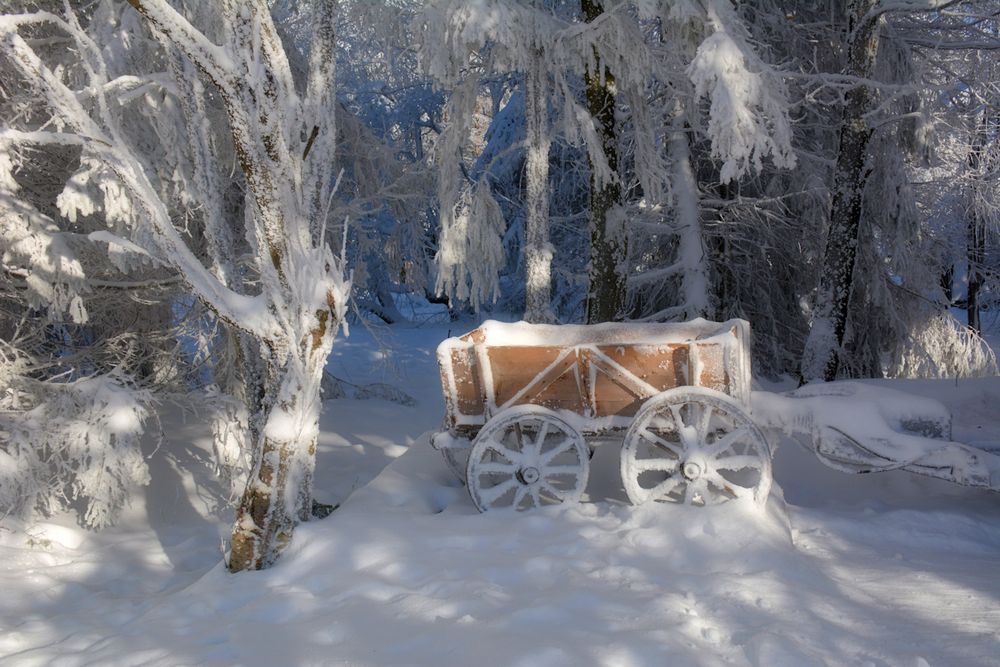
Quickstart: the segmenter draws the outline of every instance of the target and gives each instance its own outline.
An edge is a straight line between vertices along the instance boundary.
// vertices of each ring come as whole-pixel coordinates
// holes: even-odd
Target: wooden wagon
[[[656,499],[702,506],[742,498],[763,502],[769,492],[771,458],[768,443],[748,415],[751,377],[748,323],[740,319],[721,323],[698,320],[681,324],[538,325],[489,321],[465,335],[443,341],[437,353],[446,408],[445,429],[431,438],[452,469],[465,483],[478,510],[521,509],[580,500],[586,488],[593,445],[623,436],[620,473],[629,499],[636,504]]]

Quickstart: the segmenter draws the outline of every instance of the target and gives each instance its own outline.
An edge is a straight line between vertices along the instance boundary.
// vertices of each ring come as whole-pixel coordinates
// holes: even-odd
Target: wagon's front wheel
[[[589,474],[589,448],[579,431],[551,410],[535,405],[523,405],[508,409],[492,418],[482,429],[473,443],[467,467],[467,485],[474,504],[482,512],[500,509],[526,510],[534,507],[577,502],[585,490]]]
[[[649,399],[638,412],[626,434],[621,453],[621,473],[626,493],[634,505],[656,500],[702,506],[746,498],[761,504],[766,501],[771,483],[771,459],[769,446],[760,431],[745,412],[728,396],[718,391],[696,387],[682,387],[661,393]]]

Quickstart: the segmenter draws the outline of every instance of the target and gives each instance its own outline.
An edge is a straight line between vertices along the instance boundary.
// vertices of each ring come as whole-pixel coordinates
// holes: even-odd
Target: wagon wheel
[[[703,506],[739,499],[747,499],[762,504],[766,501],[771,483],[771,462],[769,446],[758,428],[730,397],[718,391],[695,387],[681,387],[658,394],[645,402],[627,431],[621,453],[621,474],[626,492],[633,505],[653,500]]]
[[[577,502],[585,490],[589,473],[589,449],[581,434],[553,411],[536,405],[522,405],[508,409],[497,415],[486,424],[476,438],[470,453],[467,471],[467,485],[474,503],[481,512],[499,509],[522,510],[540,506]]]
[[[445,447],[440,450],[450,471],[464,484],[466,483],[466,473],[470,449],[469,447],[459,448]]]

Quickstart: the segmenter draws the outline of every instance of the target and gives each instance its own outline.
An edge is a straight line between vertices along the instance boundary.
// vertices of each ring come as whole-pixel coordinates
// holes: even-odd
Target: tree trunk
[[[677,261],[681,268],[681,303],[684,319],[707,316],[709,305],[707,259],[706,247],[703,241],[700,214],[698,185],[692,168],[689,141],[678,105],[675,115],[675,124],[670,137],[668,150],[673,163],[673,189],[675,218],[678,225],[678,250]]]
[[[527,214],[525,234],[526,301],[524,319],[530,322],[548,322],[555,321],[550,309],[551,301],[551,263],[553,251],[548,238],[549,218],[548,179],[550,139],[548,129],[547,107],[545,94],[544,53],[540,47],[533,51],[528,72],[525,73],[525,107],[528,145],[526,163],[526,186]]]
[[[983,277],[982,270],[985,259],[985,229],[980,215],[973,211],[968,219],[967,238],[968,279],[967,296],[967,320],[969,328],[981,335],[981,327],[980,310],[978,297],[983,284]]]
[[[841,130],[828,235],[819,288],[816,295],[813,320],[801,363],[801,377],[804,382],[820,379],[830,381],[836,378],[839,365],[839,352],[844,338],[848,309],[853,289],[853,277],[858,245],[867,148],[872,131],[864,117],[872,108],[873,94],[869,86],[857,85],[846,94],[846,106]],[[879,19],[868,16],[878,0],[852,0],[848,9],[849,23],[847,75],[864,79],[871,79],[878,47]]]
[[[590,164],[590,222],[591,244],[588,274],[589,290],[587,305],[587,323],[596,323],[616,320],[622,318],[626,287],[625,278],[618,268],[625,258],[626,245],[620,208],[621,202],[621,189],[618,180],[597,181],[593,163]],[[585,74],[587,105],[601,140],[601,145],[611,173],[617,175],[617,149],[615,131],[615,115],[614,78],[594,52],[595,68]],[[601,15],[602,9],[599,0],[582,0],[581,5],[584,20],[591,23]]]
[[[312,511],[312,483],[319,429],[322,375],[326,359],[331,349],[335,330],[330,324],[332,317],[329,311],[317,310],[313,329],[299,348],[289,353],[283,365],[275,370],[268,384],[279,387],[270,400],[263,426],[254,447],[255,459],[234,523],[228,567],[233,572],[251,569],[262,569],[271,565],[289,541],[296,523],[310,519]]]
[[[979,302],[979,293],[984,282],[983,271],[985,259],[985,226],[976,201],[978,195],[974,186],[968,210],[966,248],[968,270],[967,275],[967,321],[969,328],[977,333],[981,333],[981,326]],[[989,123],[990,111],[988,107],[983,113],[967,161],[974,183],[982,177],[983,154],[989,135]]]

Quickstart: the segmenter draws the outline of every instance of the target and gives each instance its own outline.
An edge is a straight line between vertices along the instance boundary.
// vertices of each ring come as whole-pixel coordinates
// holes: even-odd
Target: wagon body
[[[565,414],[572,413],[580,418],[573,421],[587,436],[625,428],[647,399],[668,389],[686,386],[702,387],[724,393],[743,406],[749,405],[751,376],[748,322],[736,319],[721,323],[699,319],[679,324],[648,324],[550,325],[490,321],[462,336],[445,340],[437,351],[446,408],[445,426],[453,437],[473,438],[492,416],[517,405],[536,405]]]
[[[654,500],[706,505],[741,498],[764,503],[770,487],[770,453],[768,444],[748,414],[751,396],[750,333],[748,322],[735,319],[721,324],[700,319],[684,323],[656,324],[543,325],[489,321],[465,335],[443,341],[437,353],[446,408],[445,429],[432,437],[431,444],[441,451],[449,467],[466,485],[478,510],[521,509],[581,500],[586,491],[592,447],[612,432],[621,432],[620,469],[625,492],[633,504]]]

